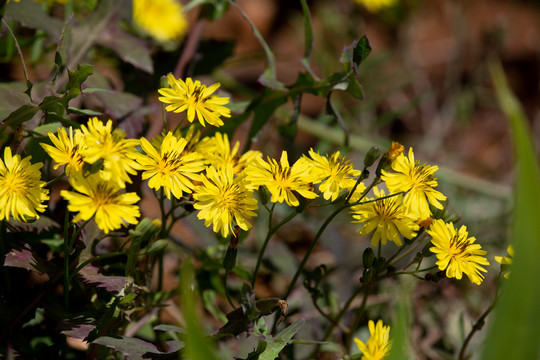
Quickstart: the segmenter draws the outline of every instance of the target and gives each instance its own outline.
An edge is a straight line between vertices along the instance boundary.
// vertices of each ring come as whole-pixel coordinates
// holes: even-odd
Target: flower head
[[[171,104],[166,107],[166,111],[171,111],[179,113],[187,110],[187,118],[190,122],[194,121],[196,115],[201,125],[205,127],[205,122],[211,125],[218,127],[224,124],[220,117],[230,117],[230,111],[227,107],[223,106],[229,102],[229,97],[220,97],[212,94],[219,88],[220,84],[218,83],[212,85],[208,88],[197,80],[194,82],[189,76],[185,82],[180,79],[176,79],[170,73],[167,77],[171,88],[162,88],[157,91],[163,96],[158,99],[164,103]]]
[[[80,150],[83,134],[79,129],[74,132],[72,127],[69,127],[69,137],[65,128],[58,128],[58,138],[51,132],[47,133],[54,146],[43,143],[40,144],[53,160],[57,163],[54,167],[55,170],[61,165],[65,165],[65,172],[68,176],[73,172],[78,172],[82,170],[84,163]]]
[[[188,26],[186,18],[183,12],[180,2],[173,0],[133,0],[133,21],[154,38],[160,41],[165,41],[179,39],[186,33]]]
[[[294,193],[295,192],[308,199],[313,199],[317,197],[317,194],[313,192],[311,184],[315,177],[310,175],[310,167],[308,163],[304,161],[298,161],[290,167],[288,160],[287,152],[283,150],[279,164],[275,159],[268,158],[268,163],[260,158],[256,158],[252,166],[246,167],[247,179],[250,183],[248,186],[252,188],[257,188],[260,186],[265,186],[271,192],[271,202],[281,202],[285,201],[289,206],[298,206],[299,202]]]
[[[157,189],[163,188],[166,196],[170,199],[171,192],[178,199],[183,196],[183,192],[187,193],[191,193],[194,187],[192,180],[199,180],[198,172],[202,171],[204,167],[201,156],[197,153],[192,152],[188,153],[183,153],[187,143],[185,138],[178,138],[169,132],[165,137],[157,150],[146,138],[141,138],[140,142],[142,149],[147,153],[144,155],[140,154],[137,159],[143,171],[142,176],[143,180],[150,179],[148,184],[150,188]]]
[[[87,126],[82,125],[83,139],[84,147],[79,150],[85,162],[92,164],[100,160],[103,160],[103,168],[99,173],[103,180],[116,182],[119,187],[124,188],[126,182],[130,183],[132,182],[128,174],[136,174],[136,171],[139,167],[138,163],[134,160],[137,156],[136,146],[139,145],[139,140],[133,139],[124,139],[125,133],[120,129],[113,129],[111,119],[105,125],[96,117],[89,119]]]
[[[357,338],[354,339],[357,346],[362,353],[362,360],[383,360],[389,353],[391,346],[391,342],[389,339],[390,326],[384,326],[382,320],[378,320],[377,325],[371,319],[368,323],[368,325],[370,336],[369,340],[365,343]]]
[[[47,184],[43,181],[40,181],[41,174],[39,170],[43,165],[42,163],[30,164],[31,155],[21,160],[21,155],[12,155],[11,148],[7,146],[4,150],[4,160],[0,159],[0,220],[8,220],[10,216],[20,221],[26,221],[30,218],[39,218],[38,212],[43,212],[47,207],[42,203],[49,198],[47,189],[43,187]]]
[[[219,170],[209,166],[206,171],[206,175],[202,180],[202,185],[196,187],[193,196],[195,200],[194,208],[200,210],[197,217],[205,220],[205,226],[209,226],[213,223],[213,232],[221,232],[223,237],[228,237],[229,231],[233,232],[234,225],[238,225],[242,230],[248,230],[251,226],[248,219],[258,215],[254,212],[258,207],[257,200],[253,198],[253,191],[246,188],[243,177],[234,175],[232,165],[228,164],[227,166]]]
[[[435,245],[429,249],[435,254],[438,260],[436,264],[441,271],[446,269],[446,277],[452,278],[461,279],[464,272],[472,282],[479,285],[483,281],[484,275],[480,272],[488,272],[480,265],[490,265],[485,257],[486,251],[481,250],[481,245],[473,243],[476,241],[475,237],[468,237],[466,226],[461,226],[457,233],[452,223],[446,223],[442,220],[438,219],[433,221],[429,228],[425,231],[432,236],[432,244]]]
[[[446,200],[446,196],[434,189],[438,184],[434,175],[438,168],[437,166],[432,166],[415,162],[415,160],[412,147],[410,147],[408,157],[401,154],[392,162],[392,169],[396,172],[389,172],[382,169],[382,179],[386,184],[391,193],[402,192],[407,192],[403,200],[408,211],[417,214],[420,219],[430,218],[431,212],[428,205],[431,204],[439,209],[444,208],[440,202]]]
[[[91,219],[94,215],[97,226],[106,233],[112,230],[118,229],[126,223],[135,224],[138,222],[136,218],[140,216],[139,208],[136,204],[140,199],[136,193],[123,193],[119,192],[120,188],[117,183],[103,180],[98,174],[94,174],[87,177],[83,177],[81,173],[74,176],[70,177],[70,183],[77,192],[62,190],[60,194],[64,199],[68,200],[68,210],[72,212],[78,212],[72,222]]]
[[[393,241],[398,247],[402,245],[401,236],[410,239],[414,237],[419,229],[419,227],[415,222],[415,217],[407,213],[402,203],[402,194],[378,200],[376,199],[365,199],[369,201],[363,204],[356,205],[351,208],[351,213],[356,222],[365,223],[359,233],[364,235],[374,231],[371,242],[371,246],[376,246],[380,241],[383,246],[387,243],[387,240]],[[374,187],[374,192],[377,198],[381,198],[385,196],[384,191]]]
[[[313,182],[316,183],[323,182],[319,185],[319,189],[323,195],[324,199],[334,201],[337,199],[340,190],[345,189],[352,189],[356,182],[355,177],[359,176],[362,171],[355,170],[349,160],[340,156],[340,151],[336,152],[331,155],[322,156],[310,149],[309,153],[311,159],[304,157],[305,161],[310,162],[313,176],[317,179]]]
[[[362,5],[366,7],[370,12],[375,13],[392,6],[397,3],[397,0],[355,0],[357,3]]]
[[[238,140],[232,148],[229,141],[228,135],[217,132],[213,137],[206,137],[196,146],[196,150],[205,155],[205,159],[210,166],[214,167],[218,170],[228,166],[228,164],[232,165],[234,174],[238,174],[242,172],[248,164],[252,163],[254,159],[263,156],[259,151],[250,150],[240,156],[239,150],[240,144]]]
[[[499,256],[495,256],[495,261],[496,261],[501,264],[501,268],[503,272],[505,278],[508,279],[510,275],[510,271],[508,269],[512,263],[515,253],[513,245],[509,245],[507,248],[508,256],[503,257]]]

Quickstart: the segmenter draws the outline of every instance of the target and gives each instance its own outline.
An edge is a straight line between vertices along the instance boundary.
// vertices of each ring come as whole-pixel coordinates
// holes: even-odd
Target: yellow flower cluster
[[[349,208],[354,222],[363,224],[359,231],[363,235],[371,234],[371,246],[384,245],[390,241],[401,247],[404,239],[415,239],[423,227],[432,238],[430,250],[436,254],[438,269],[446,271],[446,276],[461,279],[465,273],[475,285],[483,281],[484,266],[489,264],[481,247],[463,226],[456,232],[454,224],[432,219],[432,207],[442,210],[446,197],[436,189],[438,185],[435,175],[438,167],[416,161],[411,147],[405,157],[403,146],[394,142],[380,162],[376,178],[369,189],[360,181],[368,177],[367,172],[355,169],[352,163],[338,152],[323,156],[312,150],[291,164],[287,151],[282,151],[279,160],[269,157],[265,160],[259,151],[239,152],[239,141],[232,145],[227,134],[218,132],[203,138],[194,123],[184,131],[166,131],[152,139],[126,139],[123,130],[114,128],[111,119],[105,123],[94,117],[79,129],[59,128],[56,134],[48,133],[51,144],[41,143],[55,163],[54,168],[63,167],[73,189],[60,191],[61,196],[68,201],[68,210],[77,214],[73,221],[95,219],[97,226],[107,233],[128,224],[136,224],[140,214],[137,194],[125,191],[126,185],[139,172],[150,188],[161,192],[166,197],[191,202],[206,226],[225,237],[234,231],[235,226],[248,231],[251,227],[250,219],[257,216],[258,203],[254,196],[255,191],[262,187],[270,194],[270,201],[297,207],[321,196],[325,200],[334,202],[345,198],[344,206]],[[49,198],[44,182],[39,181],[41,164],[31,164],[29,157],[22,159],[6,148],[0,167],[0,220],[12,217],[21,220],[35,217],[46,209],[43,202]],[[184,81],[168,75],[170,88],[160,89],[161,101],[168,103],[167,110],[178,112],[186,111],[190,123],[197,117],[200,124],[223,125],[222,117],[229,117],[228,98],[213,95],[220,84],[206,86],[189,78]],[[375,197],[366,197],[372,188]],[[381,188],[377,184],[385,185],[389,194]]]

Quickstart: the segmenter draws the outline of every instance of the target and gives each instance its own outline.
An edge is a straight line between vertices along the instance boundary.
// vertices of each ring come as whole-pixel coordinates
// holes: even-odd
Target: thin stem
[[[229,303],[234,310],[235,306],[230,296],[227,285],[227,281],[229,272],[229,270],[226,270],[224,278],[223,283],[224,288],[226,297]]]
[[[497,300],[497,298],[495,298],[494,302],[490,305],[478,319],[472,328],[464,342],[462,346],[458,356],[458,360],[466,360],[466,349],[472,338],[474,334],[478,331],[482,329],[485,323],[485,319],[494,308]]]
[[[399,251],[388,261],[388,265],[392,265],[397,263],[408,256],[420,246],[422,245],[424,239],[419,238],[414,242],[413,241],[414,246],[413,246],[406,251],[400,256],[396,258],[397,254],[403,249],[406,247],[404,246],[402,247],[400,251]]]
[[[5,238],[4,234],[5,230],[5,226],[4,221],[0,221],[0,258],[1,264],[4,264],[5,260],[6,251],[5,250],[5,243],[4,245]],[[7,271],[7,267],[3,266],[2,268],[2,272],[4,277],[5,288],[8,294],[11,293],[11,289],[10,280]]]
[[[286,293],[283,298],[283,300],[286,300],[292,291],[297,281],[317,243],[321,237],[327,227],[334,218],[343,210],[359,203],[366,195],[375,185],[379,179],[375,178],[370,185],[364,192],[360,198],[354,203],[347,203],[347,202],[334,211],[326,220],[320,228],[305,255],[294,276],[292,281],[289,286]]]
[[[394,273],[393,275],[401,275],[408,274],[413,275],[417,273],[422,272],[429,271],[437,268],[438,266],[436,265],[434,265],[428,268],[421,269],[413,271],[403,271]]]
[[[51,185],[62,178],[63,177],[65,176],[65,172],[63,172],[63,173],[51,180],[47,182],[45,186],[47,187]]]
[[[24,59],[23,54],[16,37],[7,23],[4,18],[2,18],[2,22],[10,34],[14,41],[17,50],[20,57],[24,75],[26,82],[29,83],[29,79],[27,70]]]
[[[362,303],[360,307],[356,312],[355,316],[347,334],[345,346],[347,354],[350,352],[351,343],[354,336],[355,332],[359,325],[361,321],[364,314],[367,302],[367,298],[369,293],[370,292],[366,291],[363,296]]]
[[[294,218],[298,214],[296,210],[292,212],[278,224],[272,227],[272,218],[274,207],[274,205],[270,211],[269,218],[269,230],[265,239],[262,247],[259,253],[255,269],[252,276],[251,287],[254,288],[255,283],[260,266],[262,262],[263,256],[270,239],[275,232],[282,226]]]
[[[314,306],[319,313],[331,323],[335,322],[334,321],[334,320],[329,314],[325,313],[319,305],[318,305],[317,301],[318,300],[313,297],[312,296],[312,301]]]
[[[69,286],[70,282],[69,271],[69,257],[70,253],[69,244],[70,241],[68,236],[69,234],[69,210],[66,209],[64,220],[64,275],[63,273],[64,279],[64,290],[63,288],[64,305],[67,311],[69,308]]]

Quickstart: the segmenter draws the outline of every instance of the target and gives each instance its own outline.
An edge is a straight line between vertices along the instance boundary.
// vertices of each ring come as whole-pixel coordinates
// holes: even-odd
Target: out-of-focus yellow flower
[[[118,229],[127,223],[134,224],[138,222],[136,218],[140,216],[139,208],[136,204],[140,199],[136,193],[123,193],[119,192],[120,188],[116,182],[108,181],[103,180],[98,174],[93,174],[86,178],[80,174],[70,177],[70,183],[77,192],[62,190],[60,195],[68,201],[68,210],[72,212],[78,212],[72,222],[77,222],[81,220],[90,220],[95,214],[95,220],[98,227],[106,233],[110,231]]]
[[[434,175],[438,168],[437,166],[432,166],[415,161],[413,151],[410,147],[408,157],[401,153],[392,163],[392,169],[396,172],[390,172],[382,169],[382,179],[386,184],[391,193],[404,192],[408,192],[404,197],[404,204],[408,211],[417,214],[420,220],[425,219],[431,216],[431,212],[429,208],[429,203],[439,209],[444,208],[440,202],[446,200],[446,196],[434,189],[438,184]]]
[[[402,194],[380,200],[374,199],[366,199],[366,201],[373,200],[364,204],[355,205],[351,209],[351,213],[356,222],[366,223],[359,232],[364,235],[374,231],[371,242],[371,246],[375,247],[380,241],[383,246],[387,243],[387,240],[393,241],[398,247],[402,245],[401,236],[410,239],[416,235],[416,231],[420,228],[415,222],[415,216],[408,214],[402,204]],[[375,197],[380,198],[385,196],[384,191],[374,187]]]
[[[501,269],[503,270],[504,274],[504,278],[508,279],[510,275],[510,271],[508,269],[512,263],[515,253],[513,245],[509,245],[507,248],[508,256],[503,257],[499,256],[495,256],[495,261],[496,261],[501,264]]]
[[[196,174],[204,169],[204,165],[201,157],[198,153],[192,152],[185,154],[183,153],[187,142],[184,138],[177,139],[170,131],[162,141],[160,146],[156,149],[149,141],[144,138],[140,140],[141,146],[147,155],[139,154],[137,159],[143,170],[142,177],[143,180],[150,179],[148,184],[150,188],[157,189],[163,188],[165,195],[170,199],[171,191],[176,199],[182,198],[183,192],[191,193],[194,186],[192,180],[200,180],[200,176]]]
[[[11,148],[7,146],[4,151],[4,160],[0,159],[0,220],[8,220],[10,216],[20,221],[27,221],[31,219],[39,218],[38,212],[44,212],[47,206],[42,203],[49,198],[47,189],[43,187],[47,184],[43,181],[40,181],[41,175],[39,170],[43,165],[42,163],[30,164],[31,155],[21,160],[21,155],[12,155]]]
[[[220,97],[212,94],[219,88],[220,84],[218,83],[212,85],[208,88],[197,80],[194,82],[189,76],[185,82],[180,79],[176,79],[170,73],[167,77],[171,88],[162,88],[157,91],[163,96],[158,99],[164,103],[171,104],[166,107],[166,111],[171,111],[179,113],[187,110],[187,118],[189,122],[193,122],[196,116],[202,126],[205,126],[205,122],[211,125],[218,127],[224,124],[220,117],[230,117],[230,111],[227,107],[223,106],[229,102],[229,97]]]
[[[131,183],[132,182],[128,174],[136,175],[139,164],[134,160],[138,155],[136,148],[140,141],[136,139],[125,139],[125,133],[120,129],[113,129],[111,119],[105,125],[96,117],[89,119],[87,126],[81,125],[84,146],[79,150],[85,162],[92,164],[100,160],[103,160],[103,169],[99,171],[100,176],[106,181],[113,181],[121,188],[125,188],[125,183]]]
[[[365,343],[356,338],[354,340],[357,346],[362,353],[362,357],[361,360],[383,360],[389,353],[391,346],[391,342],[389,338],[390,327],[383,324],[382,320],[379,320],[376,325],[372,320],[369,320],[368,325],[370,336],[369,340]]]
[[[288,160],[287,152],[283,150],[279,164],[275,159],[268,158],[268,163],[260,158],[256,158],[253,164],[246,168],[247,179],[249,183],[248,187],[256,189],[260,186],[265,186],[271,194],[271,202],[285,202],[291,206],[298,206],[299,202],[294,192],[295,192],[308,199],[313,199],[318,196],[313,190],[311,184],[316,177],[310,175],[311,171],[309,164],[305,161],[298,161],[290,167]]]
[[[391,7],[397,3],[397,0],[355,0],[358,4],[362,5],[368,9],[371,12],[375,13],[380,11],[385,8]]]
[[[135,23],[154,38],[160,41],[167,41],[181,38],[186,32],[188,27],[188,23],[184,14],[180,3],[175,0],[133,0],[133,18]]]
[[[213,232],[221,232],[223,237],[227,237],[229,232],[233,232],[234,225],[238,225],[241,229],[247,230],[251,227],[251,223],[247,220],[258,215],[254,211],[258,209],[257,200],[253,198],[253,191],[246,188],[243,176],[235,176],[231,164],[218,170],[212,167],[207,167],[206,176],[202,178],[202,185],[196,187],[193,196],[195,200],[194,208],[200,210],[197,217],[205,220],[205,226],[213,225]]]
[[[55,170],[61,165],[65,165],[65,172],[68,176],[73,172],[78,172],[82,170],[84,163],[82,156],[80,153],[79,148],[82,143],[82,132],[76,129],[73,133],[73,128],[69,126],[69,136],[64,128],[58,128],[58,138],[51,132],[47,133],[54,146],[43,143],[40,144],[53,160],[57,163],[54,167]]]
[[[461,279],[464,272],[474,284],[480,285],[483,280],[484,276],[481,272],[488,272],[480,265],[490,265],[485,257],[486,251],[481,250],[481,245],[473,243],[476,241],[475,237],[468,237],[467,227],[462,225],[457,233],[452,223],[446,223],[442,220],[438,219],[433,221],[429,228],[425,231],[432,236],[432,244],[435,245],[429,249],[435,254],[438,260],[436,263],[440,270],[446,270],[446,277],[452,278]]]

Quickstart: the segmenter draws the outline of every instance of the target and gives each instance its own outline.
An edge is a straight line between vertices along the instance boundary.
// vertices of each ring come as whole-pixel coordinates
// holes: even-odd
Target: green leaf
[[[259,133],[267,122],[270,117],[274,112],[277,108],[284,104],[288,100],[284,92],[267,89],[266,88],[264,94],[261,96],[260,101],[254,108],[254,116],[249,133],[248,137],[249,141],[255,140]]]
[[[370,54],[372,49],[368,39],[365,33],[360,39],[356,40],[349,46],[344,48],[340,60],[341,63],[348,63],[352,62],[354,65],[359,66]]]
[[[414,288],[414,279],[410,278],[406,278],[400,286],[399,295],[397,298],[396,304],[397,312],[390,330],[390,336],[392,344],[388,358],[388,360],[407,360],[411,358],[408,349],[408,340],[407,335],[410,330],[410,325],[409,314],[411,310],[410,300],[412,297],[412,291]]]
[[[203,359],[208,360],[217,359],[213,350],[212,342],[205,336],[200,325],[202,322],[198,314],[195,304],[195,292],[193,288],[194,282],[194,276],[195,270],[189,258],[181,268],[180,273],[181,301],[183,313],[186,323],[185,351],[186,355],[189,359]]]
[[[4,129],[6,126],[10,126],[13,129],[26,121],[32,119],[39,109],[35,106],[31,105],[23,105],[18,109],[14,111],[10,114],[8,116],[3,122],[0,126],[0,130]]]
[[[99,37],[96,39],[96,43],[104,47],[112,50],[124,61],[131,64],[135,67],[148,73],[152,74],[154,70],[149,48],[143,40],[132,35],[126,32],[119,27],[117,23],[113,25],[108,26],[105,31],[101,32]]]
[[[273,53],[261,34],[247,15],[234,1],[228,0],[230,4],[238,9],[244,19],[248,22],[255,37],[256,37],[263,48],[266,56],[266,68],[265,70],[259,79],[260,83],[272,89],[277,90],[286,90],[285,85],[277,80],[276,73],[276,69],[275,58]]]
[[[540,262],[537,257],[540,252],[540,222],[537,217],[540,212],[540,172],[531,131],[521,106],[510,89],[500,63],[492,61],[489,66],[499,104],[508,121],[513,141],[516,164],[513,223],[511,237],[515,252],[509,279],[504,281],[500,294],[500,300],[496,307],[485,344],[482,359],[495,360],[511,358],[516,359],[537,359],[540,353],[540,313],[539,309],[540,297]]]
[[[48,16],[43,9],[40,3],[30,0],[22,0],[18,2],[11,1],[6,8],[5,16],[19,22],[28,27],[35,29],[42,29],[54,38],[57,39],[60,35],[64,23],[61,20]]]
[[[102,345],[115,350],[119,352],[126,356],[142,356],[148,353],[160,353],[156,346],[150,343],[140,339],[136,338],[132,338],[121,336],[117,336],[113,337],[109,336],[103,336],[94,340],[92,343]]]
[[[93,66],[89,65],[78,65],[77,70],[75,71],[68,71],[69,80],[68,83],[68,91],[65,98],[67,100],[64,104],[65,108],[68,109],[67,101],[71,100],[82,93],[81,86],[84,81],[93,73]]]
[[[294,322],[286,328],[276,335],[275,340],[267,343],[267,346],[264,352],[260,355],[259,360],[272,360],[276,359],[283,348],[287,345],[292,338],[304,325],[305,321],[301,319]]]
[[[305,37],[304,52],[304,58],[308,63],[313,47],[313,42],[314,44],[311,19],[308,5],[306,0],[301,0],[301,4],[303,12],[304,22],[304,33]]]
[[[68,112],[69,114],[73,114],[85,116],[100,116],[104,114],[101,112],[88,109],[80,109],[72,107],[68,107]]]

